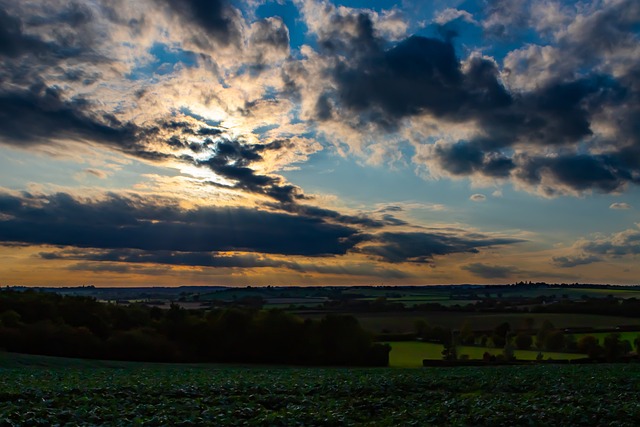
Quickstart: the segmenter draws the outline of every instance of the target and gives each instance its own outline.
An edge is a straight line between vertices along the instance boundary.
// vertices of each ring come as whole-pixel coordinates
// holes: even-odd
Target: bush
[[[11,328],[15,328],[21,325],[21,318],[20,314],[13,310],[9,310],[4,312],[0,316],[0,325]]]
[[[254,363],[387,366],[390,347],[382,344],[374,344],[371,337],[353,316],[328,316],[319,321],[301,319],[288,313],[276,310],[233,309],[205,311],[185,310],[174,304],[168,311],[139,305],[122,306],[100,303],[91,298],[64,296],[51,293],[29,291],[18,292],[0,290],[0,345],[10,351],[60,356],[145,361],[168,361]],[[441,330],[440,339],[450,338],[450,332]]]
[[[621,341],[620,338],[620,334],[616,333],[608,334],[604,339],[603,347],[604,349],[604,356],[607,361],[615,361],[628,354],[631,350],[631,344],[627,340]]]
[[[580,338],[577,342],[577,347],[580,352],[587,354],[589,358],[596,359],[602,356],[604,350],[599,344],[598,339],[591,335],[587,335]]]
[[[521,350],[529,350],[531,347],[533,343],[533,338],[529,334],[522,332],[521,332],[516,335],[515,340],[516,347]]]
[[[556,330],[548,333],[545,340],[545,348],[549,351],[562,351],[564,348],[564,334],[561,330]]]

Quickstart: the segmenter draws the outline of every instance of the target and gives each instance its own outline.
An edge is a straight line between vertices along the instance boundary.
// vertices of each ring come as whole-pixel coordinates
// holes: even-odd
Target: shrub
[[[529,334],[522,332],[521,332],[516,335],[515,340],[516,347],[521,350],[529,350],[533,343],[533,338]]]

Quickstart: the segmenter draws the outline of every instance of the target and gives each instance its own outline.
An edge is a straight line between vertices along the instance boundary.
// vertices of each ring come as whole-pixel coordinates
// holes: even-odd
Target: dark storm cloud
[[[640,146],[635,119],[640,119],[638,95],[619,82],[604,76],[595,76],[571,82],[552,84],[530,93],[519,95],[507,108],[493,111],[478,111],[476,116],[486,136],[469,141],[435,145],[432,151],[432,158],[442,168],[453,175],[464,176],[478,173],[489,177],[506,178],[512,175],[521,181],[533,186],[540,185],[545,177],[550,185],[541,190],[549,195],[558,194],[558,184],[579,191],[595,190],[606,193],[620,190],[628,183],[639,183],[640,161]],[[572,146],[593,135],[591,124],[594,115],[605,110],[619,108],[619,140],[610,142],[610,151],[597,154],[579,153],[563,148]],[[519,145],[537,147],[554,147],[558,154],[551,156],[538,156],[525,152],[515,157],[510,157],[502,151]]]
[[[516,275],[525,273],[523,271],[513,266],[507,266],[489,265],[481,263],[473,263],[461,267],[461,269],[470,272],[476,276],[487,279],[502,279],[514,277]]]
[[[593,76],[573,81],[552,83],[533,91],[518,95],[509,107],[495,111],[479,110],[474,114],[479,121],[486,136],[475,141],[484,150],[505,148],[520,142],[531,143],[542,146],[559,146],[578,142],[592,135],[591,122],[593,113],[599,112],[605,105],[618,102],[624,91],[615,80],[604,76]]]
[[[640,9],[637,2],[623,1],[590,15],[569,29],[559,42],[558,48],[567,55],[560,68],[568,70],[528,91],[510,92],[502,82],[497,64],[490,60],[475,56],[462,61],[457,57],[450,35],[442,39],[413,36],[394,44],[382,39],[366,12],[344,16],[336,13],[318,33],[318,45],[322,56],[332,59],[324,74],[333,81],[335,89],[326,89],[317,95],[314,112],[316,120],[325,121],[344,116],[355,128],[368,129],[372,123],[385,131],[395,132],[406,118],[426,115],[451,123],[473,123],[478,129],[478,136],[470,140],[434,147],[429,158],[450,174],[460,176],[479,174],[492,178],[519,178],[531,185],[540,185],[543,180],[551,186],[542,190],[548,194],[558,194],[564,190],[551,188],[556,185],[580,192],[591,190],[606,192],[618,191],[629,183],[638,183],[640,174],[640,92],[639,77],[640,61],[629,59],[638,63],[629,73],[617,73],[615,78],[603,72],[588,72],[594,67],[589,61],[637,47],[637,25]],[[501,1],[488,2],[486,30],[499,35],[509,35],[513,26],[525,26],[529,19],[528,7],[515,6],[520,12],[514,13]],[[614,114],[617,135],[608,142],[594,133],[593,122],[604,114]],[[285,77],[292,81],[301,80],[306,72],[297,68],[284,69]],[[575,150],[580,143],[599,144],[608,149],[602,150]],[[545,150],[552,152],[552,156],[544,157],[534,154]],[[527,151],[514,156],[515,150],[531,147],[531,153]]]
[[[0,4],[0,56],[7,56],[13,58],[29,53],[39,54],[46,52],[51,48],[47,43],[43,42],[40,38],[30,35],[24,34],[22,26],[22,22],[17,18],[9,15],[5,10],[2,9]]]
[[[465,141],[461,141],[454,144],[443,145],[439,144],[435,146],[433,156],[441,166],[450,173],[454,175],[470,175],[476,172],[479,172],[485,175],[495,177],[507,177],[511,171],[515,166],[512,160],[497,153],[485,153],[476,145]]]
[[[321,33],[320,45],[329,53],[340,53],[354,59],[339,61],[336,67],[328,72],[338,87],[334,96],[341,106],[352,112],[364,116],[362,121],[371,120],[385,128],[394,129],[401,118],[427,113],[452,120],[465,120],[475,111],[499,108],[510,104],[512,100],[510,95],[499,82],[497,69],[492,62],[478,58],[471,59],[464,73],[451,41],[417,36],[409,37],[386,51],[385,42],[376,36],[370,18],[362,13],[357,17],[355,36],[348,37],[338,31]],[[320,119],[327,118],[327,100],[320,100],[318,110]]]
[[[317,217],[262,211],[253,209],[202,207],[189,210],[182,209],[166,200],[144,200],[139,196],[120,196],[112,194],[101,200],[79,200],[63,193],[45,196],[24,193],[20,196],[0,193],[0,242],[65,246],[76,248],[89,248],[87,253],[75,250],[56,254],[46,253],[42,257],[53,259],[59,257],[98,261],[125,262],[149,262],[181,265],[222,266],[274,266],[303,271],[317,271],[308,266],[254,256],[230,258],[212,256],[212,252],[227,251],[309,256],[343,255],[349,252],[363,253],[387,262],[426,262],[433,256],[464,252],[478,252],[479,248],[517,243],[519,239],[489,236],[457,230],[405,233],[386,232],[369,235],[351,226],[327,222]]]
[[[273,48],[277,50],[285,52],[289,50],[289,30],[280,17],[276,17],[259,20],[252,25],[253,29],[250,41],[254,46],[260,47]]]
[[[263,144],[246,144],[236,140],[227,139],[223,128],[199,126],[191,122],[176,120],[159,121],[144,129],[130,123],[124,123],[111,115],[93,111],[94,105],[83,99],[66,100],[58,89],[39,84],[26,90],[0,93],[0,139],[7,144],[23,147],[50,143],[52,139],[61,139],[100,143],[145,160],[156,161],[171,159],[194,163],[202,167],[207,167],[217,174],[233,181],[233,188],[267,196],[281,202],[290,204],[305,197],[299,188],[285,182],[280,176],[259,174],[250,165],[263,159],[262,154],[267,151],[287,150],[293,147],[288,140],[277,140]],[[163,142],[172,150],[187,149],[194,153],[213,151],[210,158],[203,160],[194,160],[193,156],[158,152],[148,148],[147,141]],[[185,136],[205,137],[201,143],[187,142]]]
[[[634,230],[630,230],[619,234],[616,237],[602,240],[588,241],[581,243],[580,248],[583,251],[591,254],[600,255],[607,255],[615,257],[619,257],[629,255],[640,255],[640,231]]]
[[[562,268],[569,268],[582,265],[586,265],[602,261],[602,258],[592,255],[584,255],[580,256],[565,256],[553,257],[552,260],[555,265]]]
[[[364,215],[348,215],[332,210],[315,206],[293,203],[269,204],[266,205],[276,209],[280,209],[303,216],[318,218],[332,221],[347,225],[355,225],[373,228],[380,228],[385,226],[398,225],[407,225],[407,223],[390,215],[381,219],[377,219]]]
[[[327,120],[333,118],[333,108],[329,100],[329,98],[326,94],[322,94],[317,100],[315,108],[315,114],[317,119],[321,121]]]
[[[319,29],[318,40],[319,46],[323,51],[331,53],[339,53],[348,52],[357,56],[365,56],[374,51],[378,51],[383,40],[376,36],[373,23],[370,17],[367,13],[357,13],[353,14],[336,14],[332,15],[330,21]]]
[[[637,227],[606,236],[599,236],[593,240],[582,239],[576,242],[573,246],[573,254],[563,256],[553,257],[551,261],[559,267],[568,268],[600,262],[613,258],[632,257],[640,255],[640,231]]]
[[[592,134],[590,127],[590,115],[606,103],[620,96],[622,90],[615,81],[607,77],[595,76],[574,81],[552,83],[533,92],[513,95],[501,83],[496,63],[476,56],[469,59],[464,69],[456,54],[451,41],[413,36],[388,49],[366,49],[353,62],[341,61],[331,73],[338,88],[333,98],[347,111],[360,116],[363,123],[370,120],[387,129],[394,130],[405,117],[426,114],[451,122],[477,122],[486,136],[475,141],[478,150],[497,150],[521,142],[531,142],[543,145],[558,145],[576,142]],[[317,111],[320,118],[328,118],[327,109],[328,99],[319,99]],[[327,98],[328,94],[324,93],[320,98]]]
[[[88,262],[81,262],[67,267],[67,270],[72,271],[87,271],[93,273],[103,273],[130,274],[160,275],[170,273],[169,268],[148,268],[135,265],[118,264],[110,263]]]
[[[91,105],[83,99],[77,99],[67,100],[63,99],[59,90],[41,85],[34,85],[29,90],[0,92],[0,138],[6,143],[22,147],[34,144],[46,143],[53,139],[90,140],[107,144],[125,146],[133,143],[136,130],[135,126],[122,123],[112,116],[106,114],[101,116],[96,113],[91,112]]]
[[[451,113],[460,107],[459,96],[463,95],[459,90],[462,78],[452,45],[445,42],[421,37],[412,37],[386,52],[378,49],[370,51],[370,55],[361,57],[354,66],[343,62],[335,68],[333,77],[338,86],[336,96],[341,105],[356,113],[365,114],[380,124],[393,127],[398,118],[430,111],[437,115]]]
[[[364,264],[350,263],[346,265],[326,265],[315,263],[309,264],[287,260],[271,258],[265,255],[249,254],[241,254],[225,255],[207,252],[146,251],[130,249],[100,250],[69,249],[53,252],[42,252],[37,256],[46,260],[65,260],[88,261],[101,264],[108,263],[137,263],[219,268],[261,268],[265,267],[282,268],[302,273],[315,273],[341,275],[375,276],[385,278],[404,278],[411,276],[399,270],[381,268],[371,264]],[[121,264],[106,264],[117,266]],[[77,268],[77,264],[70,267]]]
[[[203,160],[194,160],[196,165],[208,168],[219,175],[235,182],[233,187],[252,193],[265,195],[283,203],[293,203],[297,200],[305,198],[299,187],[290,184],[286,184],[280,176],[260,174],[250,167],[251,163],[263,160],[262,153],[266,151],[292,148],[290,142],[283,140],[278,140],[265,144],[246,144],[239,141],[222,139],[215,144],[214,152],[211,157]]]
[[[615,155],[592,155],[570,154],[553,157],[540,157],[528,159],[522,163],[516,173],[519,179],[531,185],[539,185],[542,181],[543,174],[553,178],[553,182],[567,186],[577,191],[592,189],[607,193],[619,190],[630,182],[637,184],[640,183],[640,176],[637,176],[637,171],[627,167],[624,160]],[[542,189],[551,196],[557,189],[553,187]]]
[[[184,210],[172,205],[162,205],[142,200],[138,197],[126,197],[111,195],[100,201],[79,201],[64,193],[46,196],[37,196],[26,194],[21,197],[4,194],[0,198],[0,241],[110,249],[138,249],[150,251],[175,251],[192,252],[215,251],[249,251],[290,255],[305,255],[312,256],[345,254],[357,240],[357,230],[346,226],[326,223],[319,219],[241,208],[198,208],[191,210]]]
[[[209,252],[146,251],[133,249],[118,249],[102,251],[97,251],[74,249],[56,252],[45,252],[38,254],[42,258],[48,260],[78,260],[106,262],[142,263],[164,264],[183,266],[222,267],[234,268],[271,267],[288,267],[295,264],[287,261],[276,260],[254,254],[230,255],[221,255]]]
[[[579,22],[563,35],[559,42],[560,46],[571,54],[572,58],[586,59],[590,60],[600,58],[604,55],[612,54],[621,49],[637,46],[638,21],[640,23],[640,4],[635,0],[621,0],[623,1],[612,2]]]
[[[378,228],[387,225],[406,225],[407,223],[390,215],[381,219],[375,219],[365,215],[348,215],[329,209],[298,203],[302,200],[309,199],[299,187],[286,183],[280,176],[260,174],[251,168],[251,164],[262,161],[264,152],[294,149],[292,143],[285,139],[276,140],[262,144],[247,144],[237,140],[232,140],[222,137],[215,141],[208,139],[198,149],[178,139],[173,140],[175,145],[183,148],[188,146],[194,151],[199,151],[205,146],[213,152],[209,158],[202,160],[189,159],[198,166],[207,167],[218,175],[233,181],[230,187],[269,197],[276,202],[266,202],[264,206],[306,217],[327,220],[350,226],[358,226]],[[172,123],[171,128],[180,128],[180,123]],[[225,186],[217,183],[212,185]]]
[[[237,42],[240,36],[240,31],[238,24],[235,20],[236,16],[228,2],[224,0],[155,0],[155,2],[169,7],[171,13],[178,15],[186,25],[193,25],[199,29],[204,31],[208,36],[223,44],[228,44]],[[197,43],[203,43],[197,37],[194,41]]]
[[[193,156],[175,153],[179,148],[198,153],[205,151],[224,137],[224,130],[197,126],[192,123],[172,120],[145,123],[144,128],[118,120],[115,113],[101,111],[102,105],[64,93],[58,85],[32,84],[37,81],[51,81],[49,73],[61,73],[68,82],[79,84],[90,84],[101,77],[85,68],[107,61],[95,53],[103,42],[109,43],[109,27],[97,29],[96,25],[107,20],[120,26],[137,27],[118,10],[125,9],[115,2],[100,2],[94,7],[74,2],[59,10],[43,4],[37,6],[16,4],[7,6],[15,16],[9,14],[0,8],[0,56],[10,56],[0,71],[0,142],[22,147],[49,143],[53,138],[101,143],[145,160],[156,161],[171,159],[193,162]],[[240,41],[239,13],[227,2],[220,0],[152,0],[155,5],[161,5],[164,11],[182,20],[181,27],[193,30],[195,43],[203,42],[203,35],[222,44]],[[221,152],[212,158],[208,166],[227,178],[236,181],[235,188],[263,194],[281,201],[291,202],[302,197],[300,189],[286,183],[281,177],[256,174],[245,162],[222,164],[214,158],[230,159],[223,142],[219,144]],[[268,46],[277,50],[288,50],[288,31],[282,20],[272,18],[256,22],[251,41],[260,51]],[[207,138],[202,144],[185,141],[187,135]],[[253,162],[259,155],[249,158],[249,149],[235,156]],[[81,59],[72,63],[60,60],[82,55]],[[158,143],[166,145],[158,150],[148,148]],[[60,67],[54,71],[42,65]],[[258,154],[260,146],[251,149]],[[50,40],[45,43],[40,37]]]
[[[97,48],[108,34],[95,31],[97,18],[89,6],[74,2],[61,7],[50,7],[46,3],[34,8],[30,5],[19,2],[4,4],[0,1],[0,61],[4,60],[1,75],[0,86],[4,86],[11,81],[22,84],[32,84],[34,80],[46,80],[44,74],[47,70],[56,74],[62,72],[69,81],[88,80],[99,77],[95,72],[87,74],[81,67],[86,64],[106,64],[112,61],[101,54]],[[47,68],[56,66],[61,68]]]
[[[411,262],[422,263],[429,262],[433,256],[457,253],[479,253],[479,248],[511,244],[523,242],[523,240],[512,238],[494,237],[473,233],[468,233],[458,230],[455,234],[437,231],[431,232],[408,232],[404,233],[386,232],[366,236],[364,244],[358,247],[357,251],[380,259],[384,261],[393,263],[404,262]]]

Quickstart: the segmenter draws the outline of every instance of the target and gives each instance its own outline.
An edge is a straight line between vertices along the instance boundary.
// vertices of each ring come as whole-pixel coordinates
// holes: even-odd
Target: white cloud
[[[465,21],[470,23],[477,24],[476,20],[473,17],[470,13],[464,10],[460,10],[452,8],[447,8],[439,13],[433,21],[442,25],[460,18]]]
[[[612,203],[609,207],[610,209],[619,210],[624,210],[631,209],[631,207],[628,203],[622,202],[615,202],[617,203]]]

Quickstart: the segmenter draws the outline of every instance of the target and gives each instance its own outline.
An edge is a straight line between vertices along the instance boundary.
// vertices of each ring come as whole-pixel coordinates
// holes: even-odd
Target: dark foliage
[[[336,365],[387,366],[390,348],[385,345],[375,344],[354,317],[333,315],[319,321],[305,320],[279,310],[266,311],[232,308],[207,311],[186,310],[176,305],[167,310],[141,305],[119,305],[102,303],[87,297],[66,296],[32,291],[19,292],[0,290],[0,347],[8,351],[57,356],[162,362],[217,362],[310,365]]]

